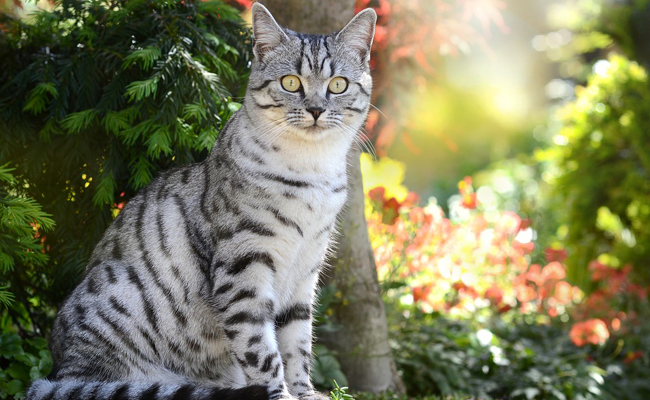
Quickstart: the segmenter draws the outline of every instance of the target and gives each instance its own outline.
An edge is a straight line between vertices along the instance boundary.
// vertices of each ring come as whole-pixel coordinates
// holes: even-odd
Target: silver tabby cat
[[[85,277],[59,311],[50,340],[55,367],[49,378],[34,382],[26,399],[141,399],[321,399],[326,397],[314,391],[310,378],[312,306],[317,278],[328,248],[338,214],[346,200],[346,156],[368,112],[372,84],[368,64],[376,17],[371,9],[360,13],[341,31],[331,35],[304,35],[280,28],[266,8],[256,3],[253,7],[254,56],[250,80],[243,105],[223,131],[206,161],[162,174],[130,201],[106,232],[94,251]]]

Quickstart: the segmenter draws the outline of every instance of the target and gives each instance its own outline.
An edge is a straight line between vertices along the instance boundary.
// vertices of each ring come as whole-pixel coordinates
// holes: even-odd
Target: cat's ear
[[[277,23],[267,8],[258,2],[255,2],[252,7],[253,35],[254,40],[253,51],[256,58],[262,62],[267,53],[279,45],[285,40],[289,39],[282,29]]]
[[[369,8],[360,12],[337,34],[336,39],[345,46],[358,52],[362,60],[367,61],[370,56],[370,50],[373,41],[377,16],[373,9]]]

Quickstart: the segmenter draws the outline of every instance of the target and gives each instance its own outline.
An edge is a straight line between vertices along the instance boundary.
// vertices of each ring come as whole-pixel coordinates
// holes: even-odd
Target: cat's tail
[[[236,389],[217,388],[190,384],[185,385],[157,382],[88,382],[73,380],[50,381],[45,379],[35,381],[26,394],[26,400],[173,400],[268,400],[267,387],[259,386],[252,386]]]

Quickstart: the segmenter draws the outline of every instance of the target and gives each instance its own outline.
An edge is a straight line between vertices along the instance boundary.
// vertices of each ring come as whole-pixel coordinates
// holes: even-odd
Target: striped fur
[[[336,218],[346,199],[346,155],[368,111],[371,87],[368,60],[376,16],[371,10],[360,13],[342,32],[327,36],[301,35],[279,27],[265,8],[256,3],[253,7],[255,60],[242,109],[233,116],[206,161],[162,174],[129,202],[106,232],[91,257],[86,276],[59,311],[50,340],[55,367],[48,379],[36,381],[28,391],[27,400],[100,399],[322,399],[310,382],[312,306],[316,281],[327,250]],[[280,80],[287,75],[298,75],[303,85],[299,92],[284,91]],[[349,84],[345,92],[336,95],[326,89],[332,77],[344,77]],[[321,110],[318,115],[306,111],[315,107]]]

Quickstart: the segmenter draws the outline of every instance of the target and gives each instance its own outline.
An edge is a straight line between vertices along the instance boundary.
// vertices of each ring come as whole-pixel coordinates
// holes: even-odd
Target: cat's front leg
[[[216,273],[219,284],[215,285],[212,291],[212,299],[230,345],[232,355],[240,366],[247,380],[247,385],[260,385],[268,387],[269,400],[291,398],[284,377],[284,367],[277,343],[274,323],[275,307],[275,296],[273,290],[274,265],[270,256],[266,253],[255,252],[237,256],[229,263],[221,263]]]
[[[305,400],[324,400],[329,397],[315,391],[311,382],[310,373],[312,350],[312,310],[314,285],[317,275],[304,282],[293,297],[293,303],[278,312],[275,319],[275,326],[281,354],[285,364],[285,377],[289,391],[292,395]]]

